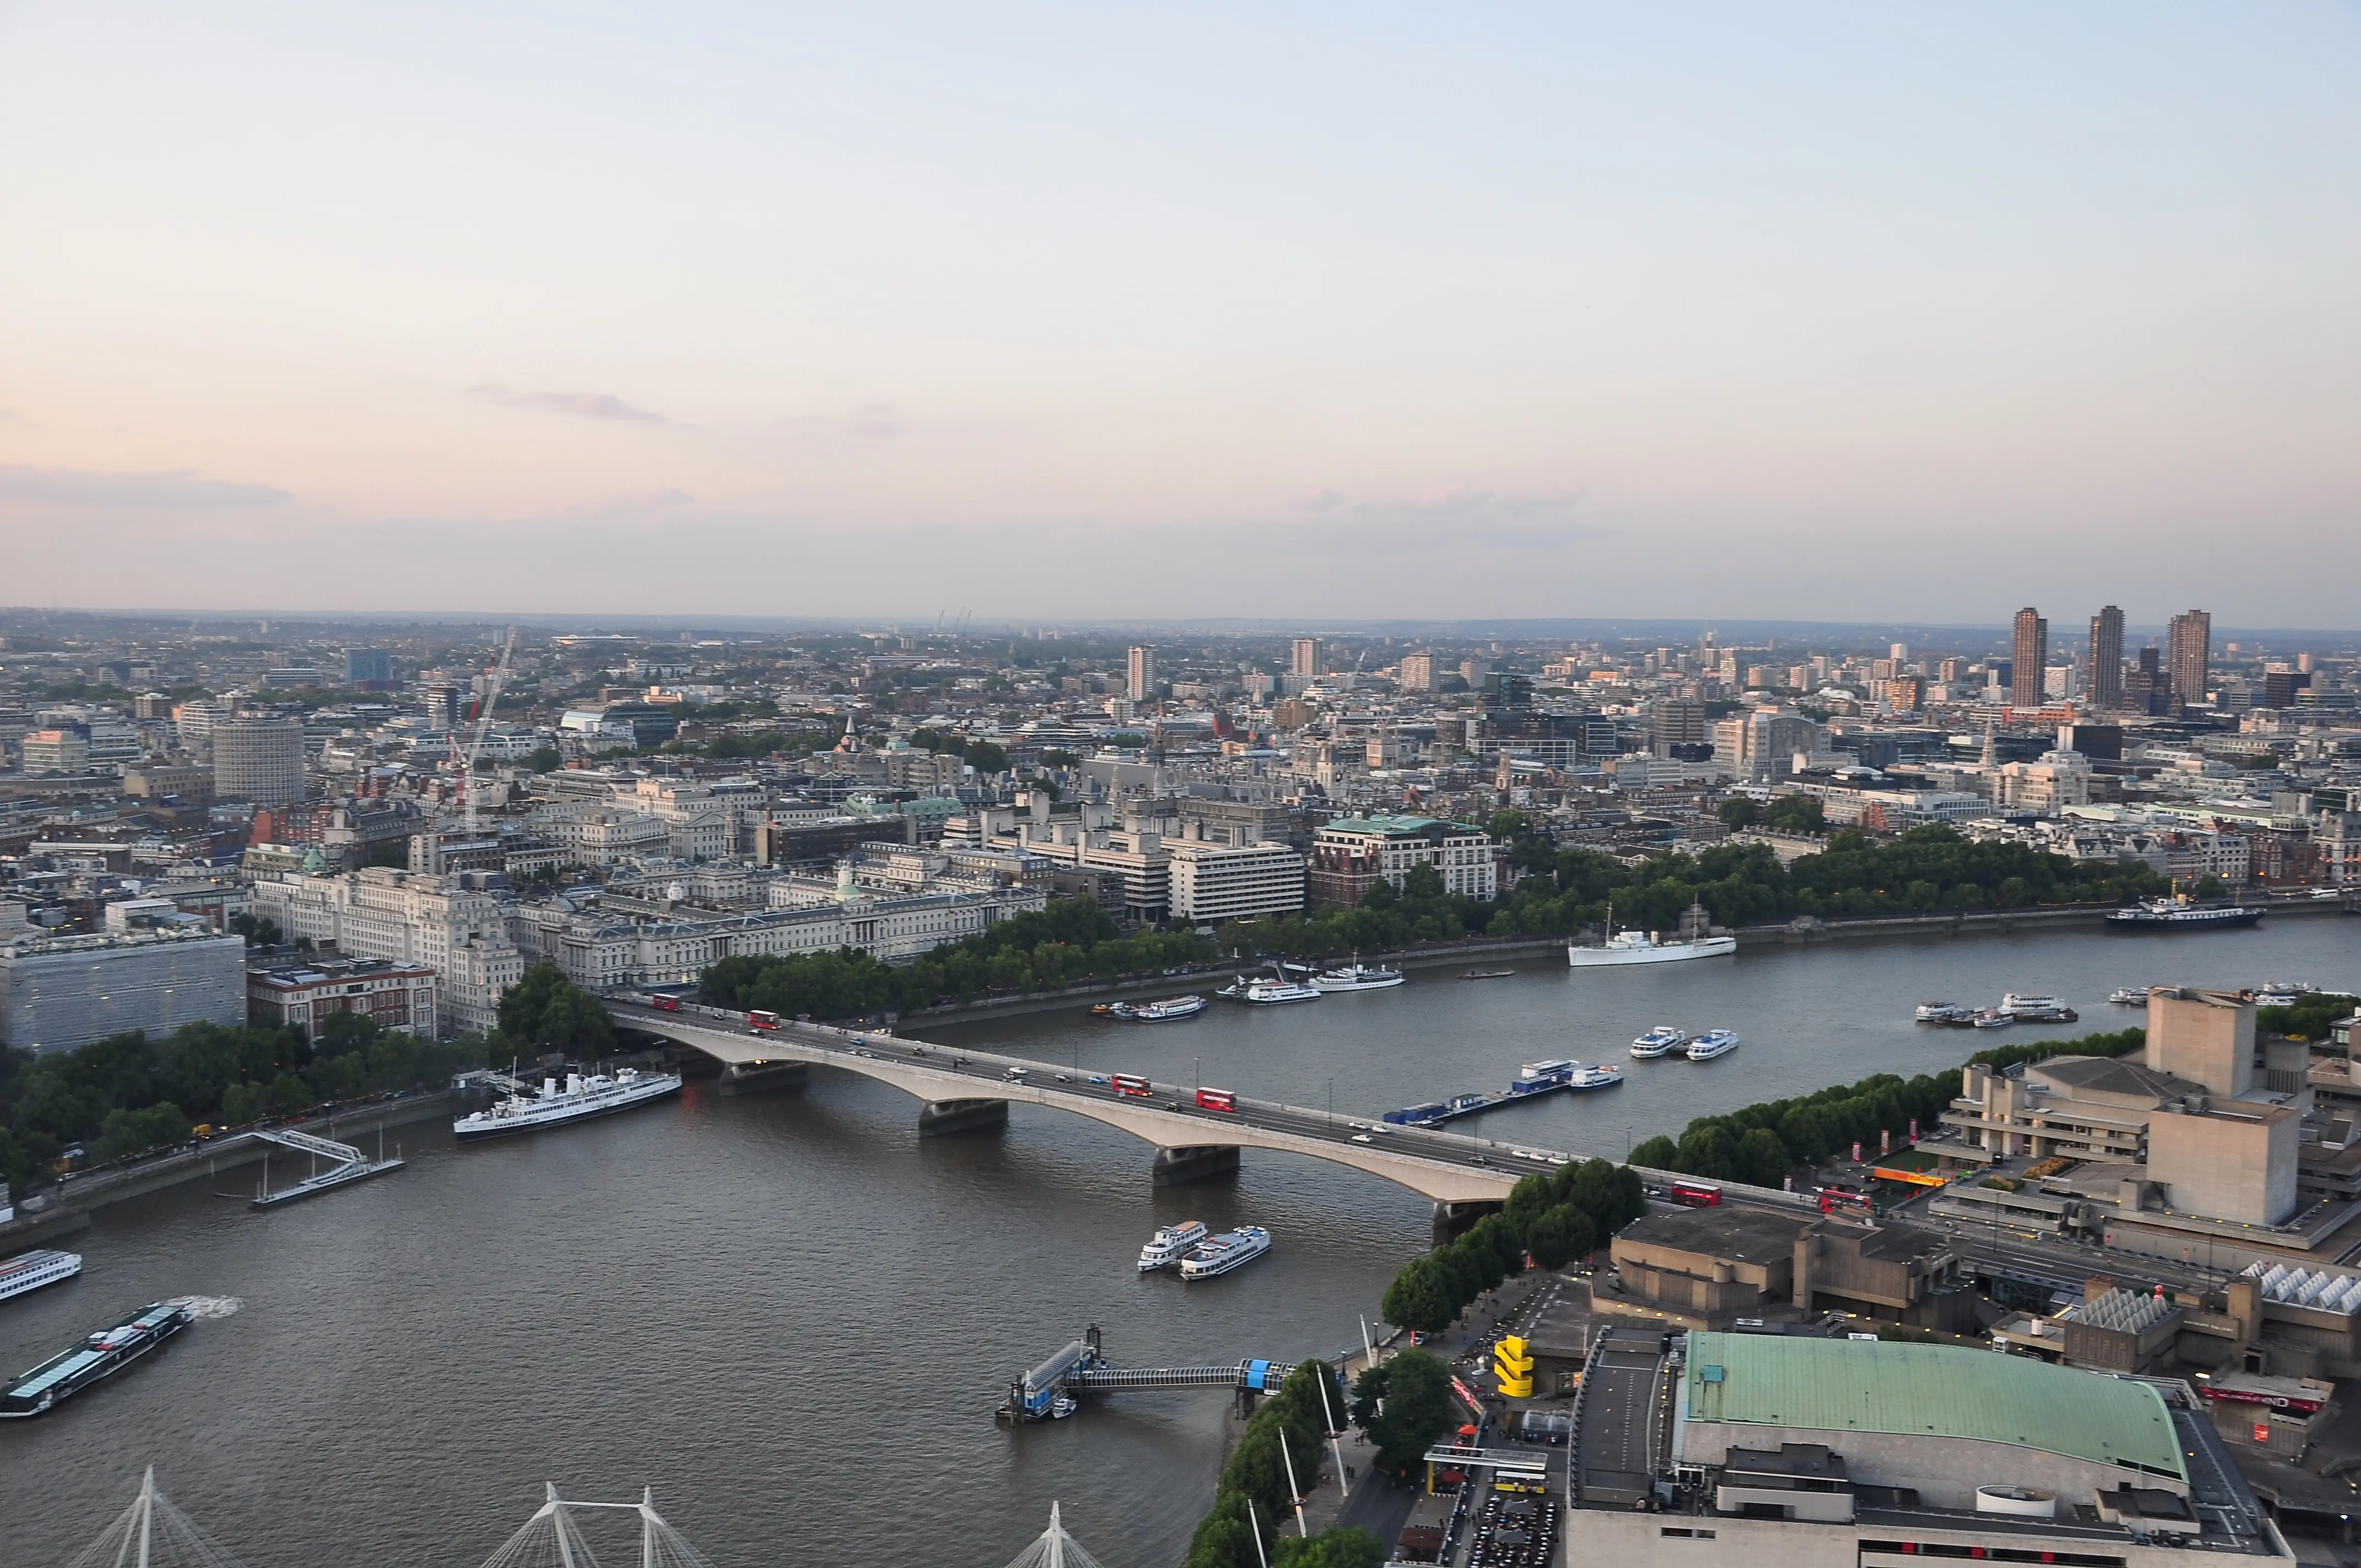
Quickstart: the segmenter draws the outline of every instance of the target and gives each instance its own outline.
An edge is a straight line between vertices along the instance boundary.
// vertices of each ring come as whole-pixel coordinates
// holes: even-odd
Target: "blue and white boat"
[[[1269,1232],[1258,1226],[1242,1226],[1205,1240],[1182,1259],[1179,1270],[1183,1280],[1209,1278],[1235,1270],[1268,1251],[1272,1243]]]
[[[1736,1049],[1741,1043],[1740,1036],[1733,1031],[1724,1028],[1708,1029],[1689,1044],[1686,1055],[1693,1061],[1708,1060]]]
[[[1663,1057],[1686,1047],[1691,1039],[1686,1031],[1668,1025],[1662,1025],[1653,1028],[1632,1041],[1630,1053],[1636,1059],[1651,1059]]]

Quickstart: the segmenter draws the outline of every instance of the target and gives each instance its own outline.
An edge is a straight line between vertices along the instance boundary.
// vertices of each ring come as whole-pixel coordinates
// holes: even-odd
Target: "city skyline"
[[[19,239],[0,260],[0,513],[18,600],[148,608],[924,615],[965,603],[1013,617],[1676,615],[2003,619],[2023,600],[2164,605],[2233,538],[2316,569],[2224,575],[2208,595],[2222,623],[2337,626],[2361,474],[2352,449],[2360,245],[2337,154],[2361,127],[2341,69],[2361,28],[2349,8],[2092,15],[1507,13],[1482,18],[1208,11],[1186,21],[1038,8],[983,27],[822,13],[555,16],[425,12],[400,30],[334,16],[234,32],[194,15],[23,10],[0,22],[0,184]]]

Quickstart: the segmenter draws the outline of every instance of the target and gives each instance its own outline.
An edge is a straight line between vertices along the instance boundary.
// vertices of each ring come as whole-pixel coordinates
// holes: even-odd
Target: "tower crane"
[[[475,731],[462,762],[459,784],[464,804],[464,824],[471,837],[478,826],[478,803],[473,779],[475,767],[491,725],[499,696],[508,675],[518,638],[517,627],[511,625],[499,657],[488,671],[489,682],[480,702]],[[456,751],[456,736],[446,736],[446,747]]]

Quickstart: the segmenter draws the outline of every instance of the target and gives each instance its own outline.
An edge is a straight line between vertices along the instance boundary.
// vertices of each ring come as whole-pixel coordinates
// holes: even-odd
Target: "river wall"
[[[19,1201],[15,1221],[0,1225],[0,1255],[88,1228],[93,1211],[200,1179],[210,1180],[229,1170],[261,1164],[274,1154],[283,1160],[301,1157],[255,1138],[230,1135],[132,1164],[69,1177],[59,1186]],[[448,1119],[455,1098],[451,1091],[423,1091],[290,1124],[295,1130],[355,1145],[374,1158],[376,1134],[410,1124]]]

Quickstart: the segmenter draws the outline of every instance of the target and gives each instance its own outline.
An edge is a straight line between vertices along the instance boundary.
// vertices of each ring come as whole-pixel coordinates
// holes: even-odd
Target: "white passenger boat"
[[[1631,930],[1614,932],[1611,903],[1608,911],[1606,941],[1598,946],[1569,945],[1567,951],[1570,967],[1611,967],[1667,962],[1729,955],[1735,951],[1735,937],[1706,935],[1710,920],[1700,905],[1694,905],[1683,917],[1681,936],[1676,940],[1660,941],[1656,934]]]
[[[1315,1001],[1323,993],[1316,987],[1279,979],[1258,979],[1246,983],[1237,998],[1246,1003],[1264,1004]]]
[[[1206,1227],[1200,1222],[1192,1220],[1179,1224],[1159,1228],[1151,1241],[1142,1247],[1137,1263],[1140,1272],[1149,1272],[1168,1267],[1180,1261],[1190,1250],[1204,1241],[1208,1234]]]
[[[2053,995],[2009,992],[2004,994],[1999,1004],[1999,1010],[2014,1014],[2046,1014],[2066,1009],[2068,1005],[2063,999]]]
[[[2147,1003],[2150,987],[2123,987],[2112,992],[2109,998],[2111,1003],[2128,1006],[2144,1006]]]
[[[489,1108],[455,1121],[453,1130],[458,1140],[466,1141],[542,1129],[609,1114],[678,1092],[683,1083],[678,1074],[644,1074],[627,1067],[613,1075],[568,1073],[562,1088],[555,1078],[544,1077],[539,1093],[511,1093]]]
[[[1323,993],[1385,989],[1400,986],[1405,982],[1405,976],[1400,969],[1361,965],[1356,959],[1346,966],[1323,971],[1312,977],[1307,983]]]
[[[1632,1041],[1629,1053],[1637,1059],[1652,1059],[1665,1056],[1688,1045],[1691,1037],[1685,1030],[1667,1025],[1655,1026]]]
[[[1918,1004],[1915,1015],[1916,1022],[1948,1024],[1965,1014],[1971,1014],[1973,1009],[1941,1001],[1929,1001]]]
[[[40,1249],[19,1254],[0,1261],[0,1301],[72,1277],[82,1270],[82,1259],[79,1254],[53,1249]]]
[[[1177,1020],[1194,1016],[1204,1011],[1208,1004],[1204,997],[1197,995],[1187,995],[1134,1005],[1118,1015],[1136,1022],[1150,1023]]]
[[[1179,1269],[1184,1280],[1209,1278],[1235,1270],[1268,1251],[1272,1242],[1268,1232],[1259,1226],[1243,1226],[1207,1239],[1183,1257]]]
[[[1715,1028],[1705,1032],[1689,1044],[1686,1055],[1693,1061],[1708,1060],[1734,1050],[1741,1043],[1740,1036],[1727,1028]]]

